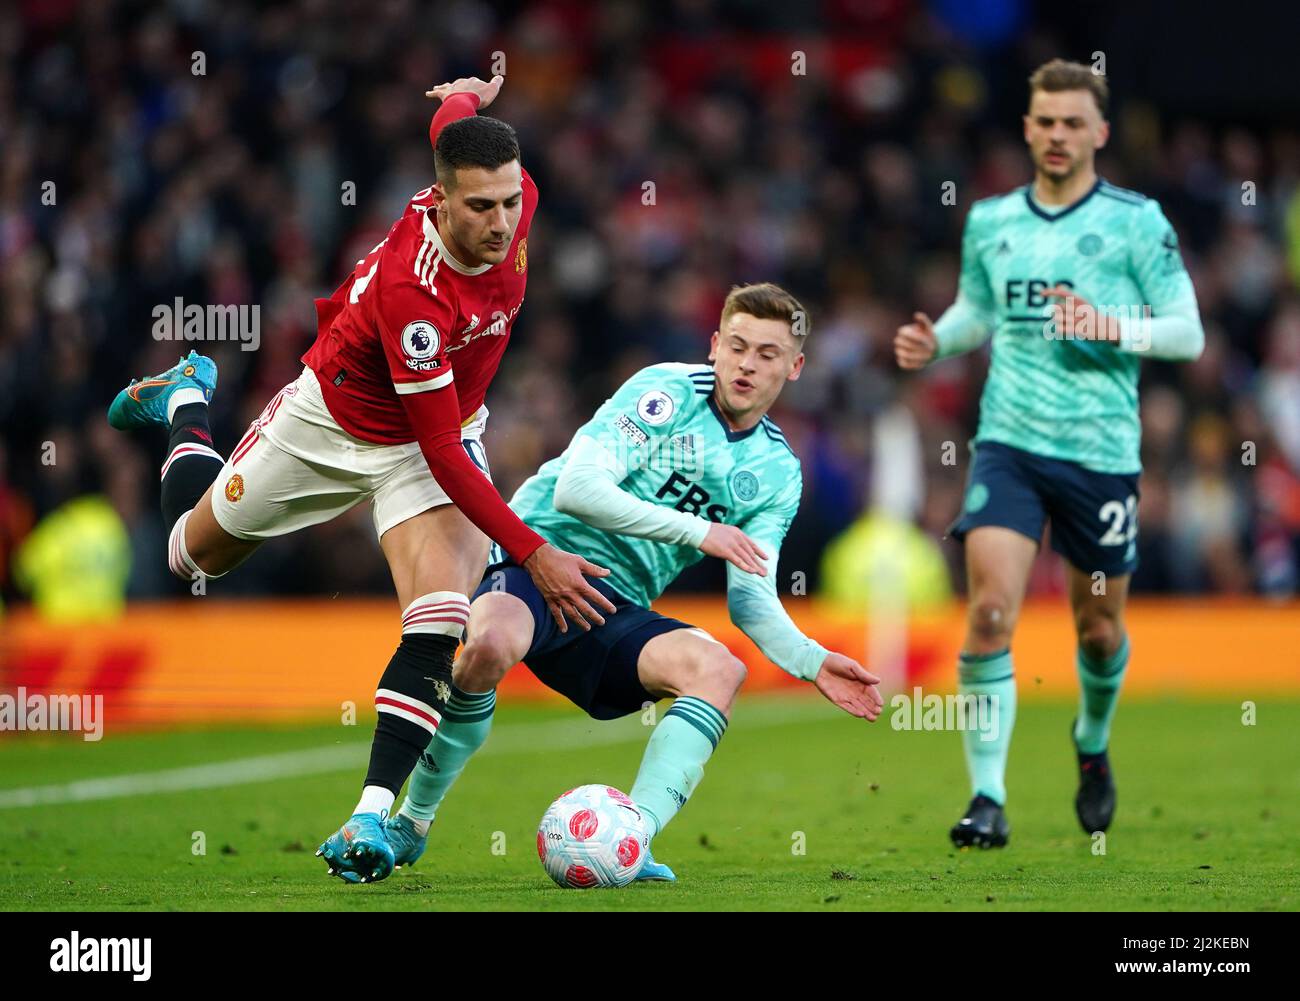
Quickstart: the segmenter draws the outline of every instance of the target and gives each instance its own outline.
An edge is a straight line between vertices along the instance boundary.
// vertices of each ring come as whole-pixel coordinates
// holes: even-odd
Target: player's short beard
[[[1066,162],[1060,172],[1051,172],[1046,160],[1047,154],[1054,151],[1049,146],[1042,154],[1037,168],[1039,172],[1056,183],[1066,182],[1082,169],[1083,161],[1073,156],[1067,151],[1063,150],[1059,151],[1066,157]]]

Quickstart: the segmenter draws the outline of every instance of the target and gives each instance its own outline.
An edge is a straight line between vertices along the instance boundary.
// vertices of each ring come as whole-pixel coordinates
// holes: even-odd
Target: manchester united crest
[[[244,493],[245,487],[242,475],[235,473],[228,480],[224,490],[226,499],[232,503],[239,501]]]
[[[515,263],[515,269],[518,274],[523,274],[527,268],[527,237],[520,241],[517,251]]]

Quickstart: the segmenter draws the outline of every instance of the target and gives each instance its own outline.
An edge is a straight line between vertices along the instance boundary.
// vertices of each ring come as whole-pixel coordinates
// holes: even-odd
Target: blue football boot
[[[324,858],[329,868],[329,875],[336,876],[350,883],[367,883],[381,880],[391,875],[394,867],[394,853],[385,836],[383,823],[387,815],[385,811],[381,813],[355,814],[317,849],[316,856]]]
[[[676,882],[677,878],[673,870],[669,867],[654,860],[651,852],[647,851],[643,865],[637,876],[634,878],[634,882],[651,881]]]
[[[108,421],[113,428],[124,431],[155,424],[168,426],[167,407],[172,394],[181,388],[194,388],[202,391],[205,402],[210,402],[217,383],[217,366],[212,359],[193,351],[164,373],[134,381],[116,395],[108,411]]]
[[[427,843],[427,836],[418,834],[412,820],[400,813],[384,822],[384,833],[393,851],[395,868],[413,865],[424,853]]]

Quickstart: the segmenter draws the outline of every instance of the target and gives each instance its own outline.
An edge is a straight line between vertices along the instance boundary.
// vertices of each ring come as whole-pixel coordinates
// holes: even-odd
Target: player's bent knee
[[[743,661],[728,652],[724,657],[720,658],[717,668],[717,674],[720,684],[734,695],[742,686],[747,678],[748,670]]]
[[[237,561],[216,559],[211,552],[202,529],[203,518],[194,519],[198,508],[185,512],[177,519],[169,534],[168,545],[168,566],[173,575],[188,582],[203,578],[214,579],[224,575]]]
[[[982,644],[988,646],[1003,646],[1009,644],[1014,624],[1014,618],[1010,611],[1009,603],[999,598],[991,598],[981,597],[972,602],[968,615],[968,624],[972,636]]]
[[[745,664],[720,644],[710,643],[699,656],[687,659],[673,672],[672,683],[678,695],[695,695],[703,698],[729,702],[745,681],[748,672]]]
[[[231,535],[217,522],[211,507],[210,490],[195,507],[178,518],[169,537],[169,568],[179,577],[190,581],[197,573],[212,580],[223,576],[244,562],[261,544],[260,540],[247,540]]]
[[[1118,651],[1122,641],[1123,632],[1122,625],[1119,620],[1107,617],[1097,617],[1079,622],[1077,633],[1079,646],[1085,655],[1093,660],[1107,660]]]
[[[458,687],[465,691],[480,692],[496,687],[519,658],[518,643],[504,630],[490,625],[476,630],[468,639],[455,668],[454,678]]]

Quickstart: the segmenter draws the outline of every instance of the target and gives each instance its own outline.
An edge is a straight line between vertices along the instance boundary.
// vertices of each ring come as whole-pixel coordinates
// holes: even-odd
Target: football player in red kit
[[[368,772],[355,814],[319,848],[332,873],[355,883],[387,877],[394,860],[381,826],[397,792],[436,730],[451,689],[452,660],[469,612],[468,595],[480,581],[492,539],[532,575],[561,628],[599,624],[614,606],[584,578],[609,572],[550,545],[518,519],[493,487],[481,441],[488,413],[483,401],[523,302],[528,268],[527,233],[539,196],[521,162],[514,130],[497,119],[475,115],[495,98],[503,80],[460,79],[427,92],[442,102],[429,127],[438,182],[415,195],[384,240],[367,254],[331,298],[317,301],[319,329],[301,375],[274,398],[225,460],[214,450],[206,416],[217,375],[214,361],[193,352],[170,371],[128,385],[110,406],[109,421],[120,430],[160,423],[170,428],[169,452],[163,466],[162,505],[169,526],[169,566],[184,580],[219,577],[246,559],[264,540],[331,519],[370,499],[375,530],[393,576],[402,613],[402,639],[376,690],[377,723]]]

